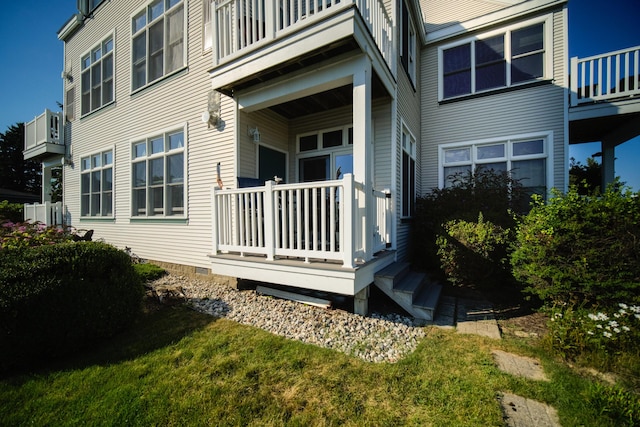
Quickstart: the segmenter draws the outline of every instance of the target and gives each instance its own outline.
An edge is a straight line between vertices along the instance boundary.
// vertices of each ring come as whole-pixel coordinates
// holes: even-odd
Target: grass
[[[501,426],[503,421],[497,398],[499,392],[511,392],[551,404],[558,409],[562,425],[614,425],[614,421],[588,399],[593,384],[534,348],[514,340],[498,341],[431,328],[416,351],[396,364],[373,364],[333,351],[278,337],[258,329],[201,314],[183,307],[176,306],[145,314],[132,329],[97,348],[37,370],[13,374],[0,380],[0,425],[195,425],[312,426],[339,425]],[[552,382],[544,383],[513,377],[498,370],[490,356],[493,348],[539,357]]]

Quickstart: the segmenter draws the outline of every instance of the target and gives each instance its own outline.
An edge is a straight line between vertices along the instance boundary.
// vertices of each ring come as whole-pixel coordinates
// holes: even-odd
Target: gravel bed
[[[168,275],[154,282],[151,286],[179,286],[191,307],[201,312],[233,320],[242,324],[254,326],[278,335],[327,348],[334,349],[370,362],[395,362],[414,350],[425,335],[424,329],[414,324],[412,319],[398,314],[385,314],[373,313],[369,316],[365,317],[337,309],[325,309],[295,302],[257,294],[254,290],[236,290],[228,286],[211,282],[177,276]]]

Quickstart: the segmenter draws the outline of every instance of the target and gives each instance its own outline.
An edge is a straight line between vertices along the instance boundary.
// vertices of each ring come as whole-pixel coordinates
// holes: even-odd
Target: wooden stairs
[[[410,270],[410,264],[405,262],[395,262],[376,273],[374,277],[374,284],[412,316],[420,320],[433,321],[440,296],[442,285],[429,281],[426,274]]]

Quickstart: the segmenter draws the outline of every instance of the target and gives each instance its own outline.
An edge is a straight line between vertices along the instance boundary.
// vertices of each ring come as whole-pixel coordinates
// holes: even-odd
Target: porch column
[[[354,313],[359,315],[366,316],[368,313],[368,300],[370,293],[370,286],[368,285],[360,291],[354,295]]]
[[[602,186],[601,191],[605,191],[607,186],[614,181],[615,177],[615,144],[606,141],[602,141],[601,145],[602,157]]]
[[[52,170],[51,166],[48,166],[43,163],[42,166],[42,203],[47,202],[51,202],[52,176]]]
[[[365,261],[370,260],[373,254],[372,243],[373,224],[370,206],[372,202],[371,194],[372,190],[371,173],[370,167],[371,163],[371,123],[371,94],[372,68],[370,59],[366,56],[362,56],[353,76],[353,168],[355,181],[363,184],[364,197],[359,197],[355,209],[356,226],[360,228],[360,233],[355,233],[362,235],[362,247]]]

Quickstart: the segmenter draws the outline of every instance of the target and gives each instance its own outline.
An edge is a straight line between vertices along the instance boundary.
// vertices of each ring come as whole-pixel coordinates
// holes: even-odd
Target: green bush
[[[442,268],[450,282],[455,285],[476,285],[481,287],[490,288],[507,280],[509,270],[508,265],[507,248],[510,242],[509,231],[484,219],[481,212],[476,222],[457,220],[447,222],[444,227],[446,233],[437,237],[438,252]]]
[[[4,369],[34,358],[47,358],[68,354],[96,340],[111,336],[130,325],[140,310],[143,291],[139,278],[131,264],[130,258],[123,252],[107,244],[96,242],[78,242],[23,248],[8,248],[0,251],[0,368]]]
[[[411,258],[414,264],[420,267],[436,270],[441,267],[438,240],[449,235],[444,227],[452,221],[465,221],[469,223],[475,223],[481,213],[485,221],[505,230],[511,230],[516,224],[513,212],[521,212],[530,199],[519,180],[513,179],[505,172],[497,172],[492,169],[479,168],[474,172],[458,173],[451,176],[454,186],[441,189],[432,189],[430,193],[416,200],[416,210],[412,224]]]
[[[19,203],[11,203],[6,200],[0,202],[0,222],[3,222],[5,220],[15,223],[20,222],[24,220],[24,205]]]
[[[54,226],[47,226],[41,223],[15,223],[7,221],[0,224],[0,250],[10,248],[14,249],[39,246],[65,242],[73,240],[74,233],[68,228],[61,228]]]
[[[640,193],[633,194],[629,190],[623,191],[611,186],[603,195],[580,196],[573,186],[565,196],[556,191],[548,204],[538,199],[529,214],[523,218],[516,234],[516,244],[511,260],[515,277],[528,285],[527,291],[538,296],[549,305],[564,303],[577,306],[588,306],[596,304],[603,307],[610,307],[621,301],[631,304],[640,303]]]
[[[167,274],[166,270],[154,264],[146,263],[138,263],[133,265],[134,269],[140,278],[142,282],[147,282],[151,281],[156,280]]]

